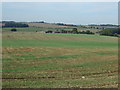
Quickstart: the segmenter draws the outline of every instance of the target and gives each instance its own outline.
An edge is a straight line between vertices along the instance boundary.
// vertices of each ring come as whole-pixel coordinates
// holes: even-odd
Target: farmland
[[[47,34],[36,32],[34,31],[38,30],[38,29],[42,31],[43,28],[39,27],[30,27],[28,28],[17,28],[18,32],[10,32],[10,28],[4,28],[2,37],[3,39],[2,43],[3,49],[2,47],[3,53],[2,51],[3,73],[3,88],[97,88],[95,87],[104,88],[117,88],[118,84],[118,38],[116,37],[105,36],[80,34],[51,34],[53,33]]]
[[[91,28],[90,26],[84,26],[80,25],[70,26],[60,25],[48,23],[32,23],[28,22],[30,23],[24,23],[30,26],[25,28],[23,27],[21,27],[17,28],[16,26],[17,31],[20,32],[34,32],[38,31],[36,32],[45,31],[59,31],[63,30],[67,31],[71,31],[74,29],[72,28],[77,28],[78,31],[85,31],[89,30],[94,33],[95,33],[101,30],[102,29],[96,29],[95,27]],[[9,28],[7,27],[8,28],[3,28],[3,32],[6,31],[4,32],[9,31],[14,28],[10,27]],[[2,26],[6,26],[3,24],[3,25],[1,24]],[[65,24],[68,25],[70,24]]]

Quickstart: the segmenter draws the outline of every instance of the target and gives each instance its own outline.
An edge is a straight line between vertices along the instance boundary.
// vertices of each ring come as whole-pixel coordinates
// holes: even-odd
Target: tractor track
[[[60,80],[60,77],[50,76],[46,77],[42,76],[44,77],[2,77],[2,79],[53,79]],[[119,71],[115,70],[113,71],[108,72],[94,73],[88,73],[79,75],[80,78],[82,76],[88,77],[86,76],[92,76],[97,75],[95,76],[103,74],[108,74],[117,73]],[[75,78],[71,77],[73,79],[79,78],[77,77],[73,77]],[[77,75],[73,74],[74,76],[79,76]],[[61,77],[61,79],[62,79],[62,78]]]

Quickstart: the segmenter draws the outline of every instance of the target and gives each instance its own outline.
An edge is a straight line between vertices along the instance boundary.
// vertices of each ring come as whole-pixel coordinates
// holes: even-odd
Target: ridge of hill
[[[29,23],[25,23],[27,24],[31,27],[43,27],[50,28],[48,27],[53,28],[75,28],[75,26],[69,26],[59,25],[48,23],[35,23],[27,22]]]

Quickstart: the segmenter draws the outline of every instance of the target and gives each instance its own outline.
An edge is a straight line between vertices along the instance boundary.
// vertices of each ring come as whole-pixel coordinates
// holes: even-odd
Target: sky
[[[0,0],[3,2],[119,2],[119,0]]]
[[[33,22],[34,21],[44,21],[50,23],[59,23],[74,24],[78,25],[83,24],[81,25],[92,24],[117,24],[118,22],[118,3],[116,2],[3,2],[2,5],[2,20],[6,20],[19,21],[24,22],[29,21]]]

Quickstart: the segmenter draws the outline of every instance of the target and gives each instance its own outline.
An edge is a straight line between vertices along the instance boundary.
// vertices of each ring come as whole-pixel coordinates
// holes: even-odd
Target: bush
[[[44,32],[46,33],[53,33],[53,31],[49,31],[51,30]]]
[[[94,34],[94,33],[88,30],[87,31],[83,31],[81,33],[81,31],[77,33],[82,34]]]
[[[18,30],[16,29],[11,29],[11,31],[16,32]]]
[[[78,33],[77,28],[73,28],[72,32],[73,34],[77,34]]]

